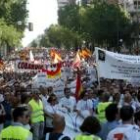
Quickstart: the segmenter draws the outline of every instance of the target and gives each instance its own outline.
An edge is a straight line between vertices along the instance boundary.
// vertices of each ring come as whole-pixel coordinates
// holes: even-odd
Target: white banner
[[[96,60],[97,66],[99,77],[101,77],[111,79],[120,79],[127,80],[131,82],[133,82],[140,81],[140,56],[124,55],[111,52],[101,49],[97,48],[95,49],[96,55]]]

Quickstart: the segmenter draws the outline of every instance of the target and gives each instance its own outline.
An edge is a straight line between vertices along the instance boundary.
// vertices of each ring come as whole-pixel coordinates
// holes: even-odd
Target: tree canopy
[[[28,12],[26,7],[27,5],[27,0],[0,0],[0,38],[1,46],[6,43],[8,46],[12,47],[16,45],[19,45],[21,38],[22,40],[24,30],[26,27],[26,19],[28,15]]]
[[[84,40],[91,43],[101,45],[105,45],[109,47],[117,47],[120,39],[123,39],[124,43],[126,43],[130,42],[132,31],[131,29],[132,25],[129,14],[121,7],[118,5],[109,4],[105,2],[99,1],[94,0],[92,4],[89,6],[76,6],[78,5],[73,6],[69,6],[69,5],[59,10],[59,24],[81,35],[83,39]]]

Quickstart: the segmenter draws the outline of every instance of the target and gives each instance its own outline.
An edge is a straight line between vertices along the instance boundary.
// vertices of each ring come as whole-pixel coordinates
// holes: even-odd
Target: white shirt
[[[45,106],[44,110],[45,108],[45,112],[47,112],[47,113],[52,115],[57,113],[58,112],[58,108],[57,105],[53,106],[52,107],[49,103],[47,106]],[[51,127],[52,129],[53,126],[52,121],[53,121],[51,117],[47,116],[46,119],[46,125],[47,127]]]
[[[89,100],[84,101],[86,100],[82,100],[78,101],[77,106],[76,105],[77,110],[82,111],[86,110],[90,110],[93,109],[93,105],[92,100],[88,99]]]
[[[40,95],[41,100],[42,98],[43,107],[45,108],[48,104],[47,99],[48,101],[48,97],[46,97],[42,95]]]
[[[140,140],[140,133],[139,129],[135,126],[130,124],[125,124],[127,125],[121,125],[116,128],[109,133],[107,137],[107,140]]]
[[[59,101],[61,102],[59,102],[62,107],[65,106],[71,109],[72,112],[76,104],[76,101],[74,97],[70,96],[69,98],[64,97]]]
[[[87,70],[87,71],[90,76],[91,81],[93,82],[97,80],[97,75],[96,68],[93,66],[89,66]]]
[[[66,110],[61,108],[58,104],[57,104],[53,106],[49,104],[46,106],[45,106],[44,110],[46,111],[44,112],[48,112],[47,113],[52,115],[57,114],[63,115],[63,112],[66,112]],[[53,127],[52,120],[52,118],[48,116],[47,118],[46,116],[46,126],[49,127]]]

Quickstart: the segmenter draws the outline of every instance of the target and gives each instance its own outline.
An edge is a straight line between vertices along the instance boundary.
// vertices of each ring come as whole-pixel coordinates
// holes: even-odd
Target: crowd
[[[57,96],[53,90],[53,87],[46,88],[41,86],[39,88],[35,88],[32,84],[32,77],[36,75],[36,73],[24,73],[20,74],[12,73],[3,73],[0,83],[0,140],[69,140],[73,139],[78,140],[140,140],[140,87],[131,84],[125,81],[121,80],[113,80],[105,79],[101,78],[99,83],[96,78],[94,71],[90,70],[88,71],[81,67],[81,71],[82,77],[81,79],[82,83],[82,89],[79,100],[77,100],[72,92],[70,87],[66,85],[63,91],[64,94],[61,98]],[[73,82],[76,77],[76,73],[73,78]],[[70,79],[67,83],[69,83],[72,79]]]

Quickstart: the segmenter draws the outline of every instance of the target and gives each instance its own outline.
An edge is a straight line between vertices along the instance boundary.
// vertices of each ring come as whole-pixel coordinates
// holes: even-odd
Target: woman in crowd
[[[63,107],[63,110],[61,110],[61,109],[58,103],[57,98],[55,94],[51,94],[49,98],[48,99],[48,104],[45,108],[45,111],[47,115],[46,118],[46,132],[52,132],[53,128],[53,126],[52,121],[55,114],[57,114],[62,113],[60,112],[64,110],[66,113],[66,109],[65,111]]]
[[[83,132],[81,134],[75,137],[75,140],[100,140],[102,139],[95,135],[101,130],[101,128],[100,124],[97,118],[90,116],[86,118],[80,128],[80,130]]]

